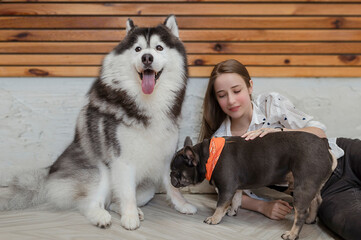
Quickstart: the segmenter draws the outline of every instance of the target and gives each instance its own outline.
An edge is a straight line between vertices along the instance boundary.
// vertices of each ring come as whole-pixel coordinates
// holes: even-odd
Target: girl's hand
[[[276,201],[264,202],[263,203],[259,210],[261,210],[259,212],[263,214],[269,218],[275,220],[281,220],[285,218],[290,212],[291,214],[292,206],[289,205],[289,203],[282,200],[274,200]]]
[[[256,138],[257,137],[262,137],[268,134],[268,133],[275,132],[279,132],[282,130],[278,128],[262,128],[257,130],[251,131],[250,131],[242,135],[241,137],[245,138],[245,140],[252,140]]]

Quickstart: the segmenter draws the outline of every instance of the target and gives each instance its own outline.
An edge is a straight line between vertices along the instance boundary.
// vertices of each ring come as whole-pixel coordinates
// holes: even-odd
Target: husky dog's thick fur
[[[82,109],[77,120],[75,136],[73,142],[49,168],[17,176],[0,199],[0,210],[23,208],[45,202],[50,202],[56,207],[62,209],[75,207],[89,219],[91,223],[103,228],[110,227],[112,217],[106,209],[108,208],[120,214],[122,226],[127,229],[137,229],[143,217],[142,211],[138,208],[152,199],[159,183],[163,183],[169,197],[177,210],[183,213],[192,214],[196,212],[196,208],[188,203],[176,188],[171,185],[169,177],[170,162],[177,146],[180,112],[186,89],[187,75],[187,64],[185,48],[178,37],[178,28],[175,18],[172,14],[164,23],[152,28],[138,28],[130,18],[127,22],[127,34],[117,47],[105,57],[99,78],[95,81],[88,94],[88,102]]]

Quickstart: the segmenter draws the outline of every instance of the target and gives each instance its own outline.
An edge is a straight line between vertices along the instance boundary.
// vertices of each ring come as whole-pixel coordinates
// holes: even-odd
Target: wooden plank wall
[[[265,0],[257,1],[235,0],[222,1],[218,0],[104,0],[0,0],[0,77],[31,76],[96,77],[103,57],[124,37],[126,20],[130,16],[138,26],[151,26],[163,21],[168,14],[175,14],[180,28],[180,37],[185,43],[187,51],[191,77],[208,77],[213,65],[225,59],[234,58],[247,65],[252,76],[265,77],[361,77],[361,0]]]

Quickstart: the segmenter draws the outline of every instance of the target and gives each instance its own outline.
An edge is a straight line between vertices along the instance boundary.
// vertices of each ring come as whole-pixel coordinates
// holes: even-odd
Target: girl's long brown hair
[[[200,133],[199,136],[199,141],[202,141],[207,138],[210,138],[214,133],[220,126],[225,119],[226,115],[222,110],[219,105],[215,94],[214,85],[215,81],[217,77],[224,73],[235,73],[241,76],[249,89],[250,85],[250,81],[251,79],[247,70],[245,66],[236,60],[230,59],[219,63],[214,67],[210,76],[207,89],[205,95],[203,105],[203,114]]]

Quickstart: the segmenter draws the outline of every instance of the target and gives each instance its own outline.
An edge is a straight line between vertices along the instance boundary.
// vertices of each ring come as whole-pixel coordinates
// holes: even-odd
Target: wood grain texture
[[[175,2],[190,3],[190,2],[194,3],[199,2],[199,3],[214,2],[220,2],[224,3],[231,2],[253,2],[249,0],[131,0],[131,1],[136,3],[139,2],[162,2]],[[259,0],[256,2],[273,2],[278,3],[282,2],[286,3],[289,2],[310,3],[318,3],[316,2],[329,3],[340,2],[340,0]],[[26,2],[24,3],[33,2],[64,2],[64,0],[0,0],[0,2]],[[103,0],[67,0],[67,2],[100,2]],[[130,0],[108,0],[105,2],[129,2]],[[361,0],[346,0],[343,2],[361,2]]]
[[[110,51],[124,38],[127,18],[131,17],[138,26],[149,27],[159,24],[171,13],[176,15],[181,39],[184,43],[189,57],[190,77],[208,76],[210,67],[219,62],[231,58],[237,59],[248,66],[256,68],[255,75],[275,77],[279,76],[300,77],[317,76],[358,77],[359,71],[355,68],[360,66],[361,42],[361,0],[263,0],[259,1],[237,0],[220,1],[216,0],[137,0],[133,1],[123,0],[72,0],[68,1],[56,0],[0,0],[0,66],[2,70],[0,76],[65,76],[93,76],[97,74],[103,56]]]
[[[361,54],[361,42],[308,42],[296,43],[288,42],[284,43],[276,42],[256,42],[252,43],[248,42],[186,42],[185,46],[188,54],[271,54]],[[34,54],[41,53],[80,53],[84,54],[101,53],[107,53],[113,49],[117,44],[117,42],[0,42],[0,53],[30,53]]]
[[[222,61],[232,58],[237,60],[246,65],[279,66],[361,66],[361,55],[348,54],[342,55],[235,55],[230,55],[192,54],[188,54],[188,66],[212,66]],[[0,65],[9,66],[55,66],[59,65],[64,66],[100,66],[105,54],[33,54],[29,55],[23,54],[3,54],[0,58]]]
[[[270,77],[274,76],[285,77],[355,77],[361,76],[361,67],[288,67],[266,66],[248,66],[247,69],[252,77]],[[0,66],[0,71],[2,76],[9,77],[23,76],[30,77],[95,77],[99,75],[99,67],[91,66]],[[189,75],[193,77],[209,77],[213,66],[203,66],[199,67],[195,66],[189,66]]]
[[[241,41],[253,42],[251,41],[282,41],[280,42],[289,41],[302,42],[306,39],[309,41],[337,42],[344,41],[352,42],[353,41],[361,41],[361,30],[340,30],[336,31],[332,30],[262,30],[180,30],[179,33],[182,40],[187,42],[208,41],[224,41],[228,42]],[[125,31],[115,30],[101,30],[96,30],[0,30],[0,41],[21,41],[25,42],[30,41],[53,41],[70,42],[81,41],[86,42],[97,41],[119,41],[125,37]]]
[[[201,54],[197,55],[189,54],[188,57],[188,64],[192,66],[194,65],[199,66],[203,66],[205,65],[212,66],[222,61],[232,58],[237,60],[241,62],[246,65],[279,66],[361,66],[361,56],[351,54],[347,55],[235,55],[226,55],[218,54],[220,55]]]
[[[337,29],[361,29],[361,17],[343,16],[305,16],[301,17],[295,16],[290,17],[288,16],[279,17],[275,16],[254,16],[250,17],[226,16],[203,16],[196,15],[192,16],[177,16],[177,22],[180,29],[246,29]],[[38,16],[0,16],[0,28],[7,29],[16,29],[20,28],[35,29],[108,29],[124,29],[126,26],[126,22],[129,16]],[[131,18],[138,26],[154,26],[164,21],[164,16],[131,16]]]
[[[47,4],[41,3],[29,3],[25,4],[17,3],[4,3],[0,5],[0,15],[162,15],[166,16],[170,13],[177,15],[224,15],[226,12],[228,16],[251,15],[281,15],[304,16],[322,15],[326,16],[339,15],[361,15],[361,5],[356,3],[341,4],[329,3],[315,3],[311,4],[299,3],[278,3],[274,4],[266,3],[185,3],[146,3],[142,4],[122,3],[105,3],[100,3],[51,3]]]

